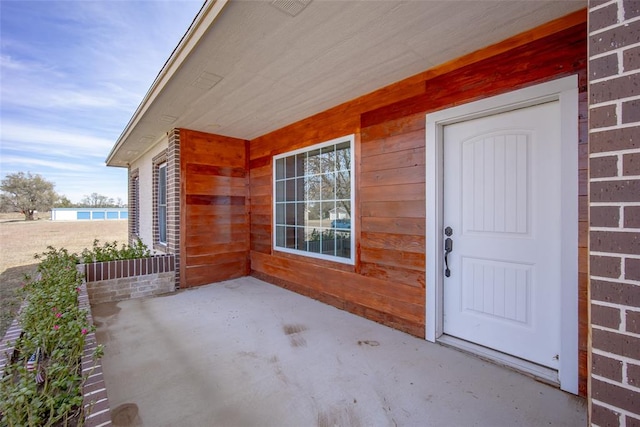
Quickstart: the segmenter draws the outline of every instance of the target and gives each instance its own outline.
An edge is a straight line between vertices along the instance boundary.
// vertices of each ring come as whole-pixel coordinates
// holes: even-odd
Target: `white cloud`
[[[39,173],[56,184],[56,190],[75,201],[92,192],[126,199],[126,170],[104,167],[104,160],[149,87],[202,5],[202,1],[0,1],[0,73],[2,77],[0,88],[0,174],[27,171]]]
[[[26,169],[30,171],[37,170],[43,167],[47,168],[63,170],[71,170],[87,172],[93,170],[90,166],[82,164],[78,162],[68,162],[53,160],[49,160],[25,156],[11,155],[3,155],[3,163],[10,165],[20,165],[26,167],[21,169]]]
[[[28,68],[27,64],[21,62],[14,59],[10,56],[6,55],[0,55],[0,68],[7,70],[24,70]]]
[[[35,150],[45,152],[49,150],[68,154],[75,157],[91,155],[92,156],[101,156],[106,157],[111,147],[113,146],[114,140],[85,133],[81,133],[77,130],[71,129],[66,129],[62,130],[37,127],[38,124],[16,123],[10,121],[3,123],[0,133],[2,141],[3,149],[21,149],[27,151],[33,151]]]

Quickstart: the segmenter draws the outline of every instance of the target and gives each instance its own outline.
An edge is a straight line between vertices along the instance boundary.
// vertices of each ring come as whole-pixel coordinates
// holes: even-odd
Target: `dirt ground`
[[[92,247],[94,239],[98,239],[102,242],[115,241],[126,244],[127,238],[127,221],[120,220],[106,221],[50,221],[48,214],[41,214],[40,219],[33,221],[24,221],[24,216],[19,214],[0,214],[0,338],[4,333],[10,324],[20,304],[20,299],[16,294],[16,290],[20,288],[24,280],[25,274],[32,274],[38,265],[33,255],[44,252],[49,245],[58,248],[65,248],[71,252],[81,253],[83,249]]]

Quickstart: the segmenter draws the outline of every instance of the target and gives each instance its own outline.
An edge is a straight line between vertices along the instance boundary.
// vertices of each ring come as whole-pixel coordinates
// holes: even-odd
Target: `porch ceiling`
[[[335,1],[312,0],[296,17],[277,9],[272,3],[292,3],[283,1],[261,1],[209,0],[157,78],[107,158],[107,165],[125,167],[141,155],[172,128],[185,128],[244,139],[252,139],[385,86],[585,7],[586,0],[546,1]],[[302,5],[310,0],[293,0]]]

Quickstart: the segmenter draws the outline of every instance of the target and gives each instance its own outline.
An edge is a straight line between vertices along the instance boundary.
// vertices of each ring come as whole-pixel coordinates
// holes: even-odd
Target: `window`
[[[274,249],[318,258],[353,264],[353,228],[352,219],[354,215],[352,163],[353,135],[274,157]]]
[[[166,166],[166,162],[158,165],[158,192],[157,199],[158,221],[158,243],[167,244],[166,234],[167,204]]]

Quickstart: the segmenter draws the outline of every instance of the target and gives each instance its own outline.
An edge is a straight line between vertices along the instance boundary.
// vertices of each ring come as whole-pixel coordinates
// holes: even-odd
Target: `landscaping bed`
[[[91,318],[82,277],[77,267],[77,258],[66,251],[50,248],[40,260],[37,278],[28,278],[23,290],[25,302],[21,308],[19,317],[12,325],[2,343],[2,357],[0,361],[0,426],[75,426],[84,425],[84,418],[91,412],[91,402],[85,403],[83,387],[93,377],[94,361],[101,356],[102,348],[95,344],[94,328]]]
[[[118,248],[115,242],[100,246],[98,241],[94,241],[93,250],[86,249],[80,256],[50,247],[39,259],[37,278],[28,278],[21,292],[24,299],[19,314],[0,343],[0,426],[105,426],[111,424],[111,415],[101,367],[98,362],[103,348],[97,343],[89,302],[92,289],[97,302],[112,301],[164,293],[175,290],[175,263],[172,255],[151,256],[149,250],[140,242]]]

